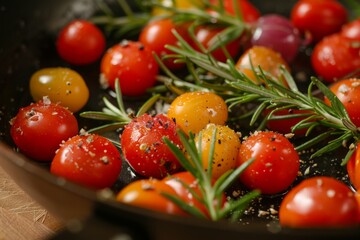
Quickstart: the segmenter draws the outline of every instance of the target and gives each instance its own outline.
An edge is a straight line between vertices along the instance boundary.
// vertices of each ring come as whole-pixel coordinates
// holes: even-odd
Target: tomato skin
[[[147,114],[144,114],[132,120],[129,124],[125,126],[124,130],[120,137],[122,150],[125,158],[134,170],[137,173],[143,176],[161,179],[169,174],[174,173],[180,170],[181,166],[177,159],[170,150],[163,140],[163,137],[166,137],[176,145],[181,147],[182,145],[176,131],[176,124],[169,118],[166,115],[160,114],[153,117]]]
[[[352,21],[344,25],[343,26],[340,33],[341,35],[349,40],[360,41],[360,18],[357,19]]]
[[[360,154],[359,147],[360,149],[360,144],[358,143],[356,147],[355,151],[349,160],[346,166],[347,167],[347,171],[350,181],[351,182],[355,189],[360,190]]]
[[[165,193],[176,195],[176,192],[168,185],[161,181],[154,179],[144,179],[142,180],[138,180],[131,183],[126,186],[117,194],[116,199],[117,201],[134,206],[145,208],[169,214],[180,215],[187,215],[183,210],[170,200],[160,194]]]
[[[339,34],[333,34],[325,38],[316,45],[313,51],[311,58],[311,62],[312,66],[316,73],[320,76],[326,81],[331,83],[340,79],[353,72],[354,72],[360,68],[359,47],[354,48],[349,40],[343,37]]]
[[[292,144],[281,134],[269,131],[264,131],[260,132],[256,132],[245,139],[242,143],[239,151],[238,162],[238,166],[252,158],[256,159],[240,176],[240,181],[246,186],[251,189],[258,189],[264,194],[274,194],[279,193],[287,189],[297,177],[299,169],[299,157]]]
[[[354,194],[347,185],[331,177],[313,177],[303,181],[289,191],[283,200],[280,206],[279,215],[280,224],[284,226],[291,227],[336,227],[347,226],[356,224],[358,213],[358,206]]]
[[[83,20],[74,20],[64,27],[60,32],[57,39],[56,46],[58,52],[61,58],[70,63],[76,65],[84,65],[92,63],[99,59],[105,49],[106,43],[105,37],[99,28],[90,22]]]
[[[236,68],[247,76],[255,82],[259,82],[258,81],[252,70],[252,65],[256,70],[260,66],[263,71],[267,72],[277,79],[281,79],[284,84],[286,84],[285,81],[281,77],[280,66],[284,66],[290,73],[290,68],[287,63],[284,59],[279,53],[275,51],[270,48],[262,46],[253,46],[243,53],[240,57],[236,63]],[[250,61],[251,58],[251,63]]]
[[[237,5],[238,5],[242,15],[243,20],[248,23],[252,23],[256,22],[261,15],[258,9],[251,3],[247,0],[237,0]],[[223,4],[225,11],[233,16],[236,16],[236,11],[235,6],[233,0],[223,0]],[[219,5],[219,0],[212,0],[211,3],[215,5]]]
[[[38,161],[51,161],[55,155],[55,151],[59,148],[61,142],[64,141],[78,133],[78,124],[76,119],[70,111],[63,107],[57,104],[47,102],[48,101],[40,101],[29,105],[20,109],[15,117],[11,121],[11,128],[10,133],[13,140],[16,145],[22,153],[31,158]]]
[[[196,28],[195,33],[195,37],[198,42],[206,49],[212,48],[211,47],[211,40],[219,34],[223,29],[221,28],[216,28],[209,26],[200,26]],[[239,53],[241,45],[241,40],[237,39],[225,44],[225,48],[231,57],[234,58]],[[222,48],[218,48],[210,52],[213,57],[217,60],[221,62],[226,62],[227,58],[227,57]],[[195,50],[200,51],[200,49],[197,44],[193,43],[192,46]]]
[[[80,110],[87,102],[89,98],[89,90],[83,78],[78,73],[73,70],[66,68],[62,68],[47,68],[41,69],[37,71],[31,76],[30,83],[30,92],[35,102],[41,100],[44,96],[48,96],[51,101],[57,103],[63,106],[68,108],[72,112],[76,112]]]
[[[122,167],[122,162],[120,153],[116,147],[106,138],[95,134],[88,134],[84,135],[78,135],[71,138],[62,144],[55,156],[51,164],[50,172],[55,175],[62,177],[70,181],[95,189],[100,189],[113,186],[119,175]]]
[[[210,152],[211,140],[214,129],[216,129],[216,136],[214,154],[212,161],[212,179],[216,180],[226,172],[230,170],[235,169],[237,165],[237,158],[241,143],[240,142],[239,136],[235,131],[230,128],[226,126],[222,126],[213,124],[208,124],[207,127],[200,131],[200,133],[196,136],[195,140],[196,144],[199,140],[199,134],[202,133],[201,144],[201,150],[202,154],[203,166],[206,172],[208,169],[208,160]]]
[[[145,26],[141,32],[139,37],[139,41],[143,43],[145,47],[146,47],[152,50],[160,57],[161,57],[167,54],[171,54],[173,52],[164,47],[167,45],[176,46],[178,42],[177,38],[175,36],[171,31],[175,30],[186,40],[190,43],[190,38],[185,27],[180,25],[176,25],[169,17],[164,19],[156,20],[151,22]],[[178,63],[174,63],[173,59],[169,59],[164,61],[165,65],[170,69],[176,70],[177,69],[183,68],[186,64]]]
[[[346,23],[348,17],[346,8],[337,1],[331,0],[301,0],[296,3],[292,9],[290,16],[292,23],[303,33],[310,33],[311,37],[314,42],[318,42],[320,40],[324,37],[337,32],[341,29],[342,25]]]
[[[360,107],[359,109],[360,103],[360,79],[352,78],[348,78],[350,79],[343,79],[334,83],[330,85],[330,89],[338,98],[341,101],[345,108],[352,122],[358,127],[360,127]],[[330,101],[326,98],[324,100],[329,106],[331,105]]]
[[[224,125],[228,118],[228,109],[226,104],[224,100],[219,96],[214,93],[208,92],[188,92],[178,96],[171,104],[168,110],[167,116],[175,121],[178,127],[183,130],[187,135],[190,131],[195,134],[198,133],[201,129],[205,128],[207,124],[212,123],[219,125]]]
[[[101,61],[101,75],[100,80],[102,85],[105,87],[115,88],[115,80],[119,78],[122,94],[126,96],[139,96],[145,94],[146,90],[151,87],[154,86],[159,69],[159,67],[155,59],[152,54],[152,51],[139,42],[128,41],[124,41],[119,44],[117,44],[107,50]]]

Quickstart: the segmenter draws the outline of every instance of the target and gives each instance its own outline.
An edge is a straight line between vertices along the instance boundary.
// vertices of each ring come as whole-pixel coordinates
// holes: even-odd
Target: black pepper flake
[[[154,125],[154,121],[150,120],[148,121],[147,121],[145,126],[147,126],[145,127],[151,129]]]
[[[218,144],[221,144],[222,143],[221,139],[218,139]]]
[[[276,139],[276,137],[271,137],[270,140],[272,142],[274,142]]]
[[[172,163],[170,161],[166,161],[163,166],[164,166],[167,171],[173,170],[172,169]]]
[[[275,151],[276,151],[276,147],[273,147],[272,150]]]
[[[143,51],[145,48],[143,44],[140,44],[138,48],[140,51]]]

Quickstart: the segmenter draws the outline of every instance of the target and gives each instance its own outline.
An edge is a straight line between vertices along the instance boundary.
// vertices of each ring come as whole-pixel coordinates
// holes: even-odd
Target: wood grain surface
[[[43,207],[38,204],[13,182],[9,176],[4,171],[0,166],[0,240],[41,240],[49,238],[52,235],[61,230],[63,223],[47,212]]]

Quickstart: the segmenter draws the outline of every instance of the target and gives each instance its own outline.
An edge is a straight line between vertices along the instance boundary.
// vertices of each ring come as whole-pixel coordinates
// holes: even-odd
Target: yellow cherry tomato
[[[256,70],[260,66],[263,71],[268,73],[276,79],[286,84],[285,80],[281,76],[280,66],[283,65],[290,73],[290,69],[286,61],[282,57],[279,53],[269,48],[261,46],[254,46],[246,51],[239,59],[236,64],[236,68],[243,73],[248,77],[255,82],[259,82],[252,70],[251,64]]]
[[[202,156],[203,166],[206,171],[208,171],[208,160],[210,152],[211,141],[214,130],[216,127],[216,140],[213,159],[212,160],[212,178],[217,179],[226,172],[232,169],[236,168],[238,154],[241,144],[238,134],[233,130],[227,126],[223,126],[212,124],[210,124],[200,132],[202,134],[201,145]],[[196,144],[199,140],[199,135],[197,135],[195,139]]]
[[[219,96],[214,93],[210,92],[188,92],[178,96],[171,104],[168,111],[167,115],[176,122],[180,129],[182,129],[187,135],[190,131],[195,134],[201,130],[206,127],[207,124],[212,123],[220,125],[224,125],[227,120],[228,116],[228,109],[226,104],[224,100]]]
[[[35,102],[41,100],[44,96],[48,96],[51,101],[55,103],[58,103],[63,106],[68,108],[70,111],[75,112],[79,111],[87,102],[89,98],[89,91],[87,86],[85,82],[81,76],[76,72],[70,69],[58,67],[59,68],[45,68],[40,70],[36,72],[31,76],[30,83],[30,92]]]
[[[157,2],[164,6],[169,7],[174,7],[180,9],[185,9],[192,8],[200,6],[202,6],[202,1],[200,0],[158,0]],[[152,11],[152,15],[155,16],[167,14],[170,14],[170,12],[162,8],[158,7],[154,7]]]

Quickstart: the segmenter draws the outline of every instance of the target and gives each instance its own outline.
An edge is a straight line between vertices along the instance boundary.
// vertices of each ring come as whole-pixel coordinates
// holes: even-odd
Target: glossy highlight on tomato
[[[64,27],[60,32],[57,39],[56,46],[58,52],[61,58],[70,63],[76,65],[84,65],[89,64],[94,62],[100,58],[105,49],[106,43],[105,37],[101,30],[97,26],[90,22],[85,20],[74,20]]]
[[[67,109],[55,103],[51,103],[47,98],[36,103],[32,103],[29,105],[20,109],[15,117],[11,121],[11,127],[10,134],[15,144],[23,154],[37,161],[51,161],[55,155],[56,150],[60,147],[61,142],[66,140],[71,137],[75,136],[78,132],[78,122],[74,115]]]
[[[225,102],[221,97],[214,93],[210,92],[188,92],[178,96],[178,97],[174,99],[170,106],[168,110],[167,116],[175,121],[178,127],[182,130],[187,134],[190,132],[197,133],[201,130],[206,127],[207,124],[212,123],[220,125],[224,125],[228,118],[228,110],[227,106]]]
[[[119,175],[122,167],[122,162],[119,150],[106,138],[95,134],[87,134],[83,135],[77,135],[62,143],[60,148],[57,152],[51,164],[50,172],[53,174],[84,186],[95,189],[100,189],[113,186]]]
[[[306,179],[289,191],[281,203],[279,213],[279,219],[282,226],[299,228],[310,227],[339,227],[355,225],[357,223],[358,215],[358,204],[354,194],[347,185],[340,181],[330,177],[325,177],[319,176]]]
[[[137,174],[147,177],[151,177],[161,179],[173,173],[178,172],[181,168],[181,166],[177,159],[162,139],[166,137],[173,142],[173,143],[181,148],[182,145],[176,131],[176,126],[174,122],[165,115],[161,114],[154,116],[148,114],[144,114],[134,119],[127,125],[126,125],[120,137],[121,147],[126,161],[127,161]]]
[[[358,143],[354,152],[347,163],[346,168],[347,168],[347,172],[351,183],[354,187],[355,189],[359,191],[360,189],[360,152],[359,147],[360,149],[360,144]]]
[[[44,68],[37,71],[31,76],[29,87],[30,89],[30,93],[34,101],[38,101],[42,99],[46,96],[54,103],[58,103],[73,112],[76,112],[83,108],[87,102],[89,98],[89,90],[84,80],[80,74],[73,70],[68,68],[56,67],[58,68]]]
[[[239,151],[238,160],[238,166],[239,166],[253,157],[254,161],[240,176],[240,181],[250,189],[258,189],[264,194],[274,194],[282,192],[289,188],[296,178],[298,174],[300,163],[299,156],[294,147],[287,138],[286,138],[281,134],[269,131],[260,131],[254,133],[246,138],[242,143]]]
[[[103,87],[109,87],[114,90],[115,86],[115,80],[119,79],[122,94],[126,96],[140,96],[146,93],[147,89],[154,86],[156,82],[156,77],[159,71],[159,67],[152,53],[152,51],[139,42],[129,41],[124,40],[120,43],[115,45],[107,50],[101,61],[100,71],[101,71],[100,81]]]

